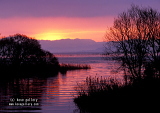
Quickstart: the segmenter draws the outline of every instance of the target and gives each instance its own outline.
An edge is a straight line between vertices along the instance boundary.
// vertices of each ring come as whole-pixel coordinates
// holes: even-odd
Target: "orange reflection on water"
[[[78,85],[76,84],[83,81],[89,76],[94,77],[108,77],[112,76],[119,77],[123,75],[123,72],[117,71],[118,63],[111,61],[104,60],[99,56],[88,56],[82,55],[82,57],[77,57],[73,56],[70,57],[66,56],[68,60],[72,60],[74,64],[75,63],[80,61],[90,65],[92,69],[86,70],[82,70],[68,71],[64,74],[59,73],[58,75],[54,75],[50,77],[46,77],[40,78],[36,77],[30,78],[20,78],[5,82],[0,84],[0,100],[1,105],[3,109],[18,109],[13,107],[7,106],[10,98],[34,98],[39,100],[40,106],[36,106],[36,109],[42,109],[43,112],[48,110],[49,109],[54,111],[63,110],[70,109],[72,112],[75,107],[73,100],[74,96],[77,96],[74,87]],[[65,59],[64,55],[61,60],[66,61],[62,59],[64,58]],[[34,107],[29,107],[35,109],[35,105]]]

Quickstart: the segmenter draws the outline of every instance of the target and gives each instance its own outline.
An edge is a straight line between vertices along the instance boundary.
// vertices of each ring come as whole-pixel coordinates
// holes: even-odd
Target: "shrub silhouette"
[[[0,65],[3,67],[7,66],[12,67],[23,67],[30,66],[28,67],[37,66],[46,66],[51,65],[55,67],[58,67],[59,65],[57,58],[51,53],[48,51],[44,51],[46,50],[41,49],[41,46],[37,40],[29,37],[25,35],[20,34],[16,34],[8,37],[5,37],[0,40]]]
[[[158,111],[159,107],[158,108],[159,104],[157,104],[160,100],[160,91],[159,93],[160,87],[160,78],[154,78],[150,79],[144,78],[146,79],[141,79],[141,81],[137,81],[131,84],[127,84],[127,85],[121,82],[115,78],[93,77],[87,77],[85,81],[82,82],[77,84],[77,87],[75,87],[78,96],[74,99],[75,104],[79,107],[80,111],[89,113],[105,113],[110,112],[115,113],[117,112],[122,113],[120,112],[126,113],[130,112],[130,111],[139,113],[140,112],[146,112],[150,110],[154,112]]]

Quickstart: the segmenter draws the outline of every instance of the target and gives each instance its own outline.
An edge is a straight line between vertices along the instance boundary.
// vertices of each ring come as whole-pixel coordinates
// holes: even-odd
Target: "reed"
[[[71,70],[84,69],[91,69],[90,65],[80,64],[60,64],[60,70]]]
[[[75,103],[80,109],[81,110],[85,112],[87,111],[91,113],[95,113],[108,112],[112,111],[113,112],[131,112],[127,110],[130,109],[133,111],[138,112],[151,110],[154,111],[158,110],[158,105],[160,104],[156,104],[160,101],[160,78],[151,78],[153,79],[144,78],[131,83],[125,84],[125,82],[121,82],[115,78],[92,77],[87,77],[85,81],[78,83],[76,87],[75,88],[76,91],[78,96],[73,99]]]
[[[121,87],[122,86],[122,82],[121,84],[117,79],[113,78],[109,78],[97,77],[87,77],[86,80],[81,83],[78,83],[76,87],[75,88],[76,92],[77,91],[79,97],[82,96],[91,96],[95,94],[96,93],[101,93],[107,91],[109,91],[107,92],[115,90]]]

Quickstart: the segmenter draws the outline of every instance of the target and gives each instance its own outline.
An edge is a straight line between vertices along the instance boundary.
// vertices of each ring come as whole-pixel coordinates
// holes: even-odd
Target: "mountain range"
[[[87,53],[89,52],[92,53],[100,53],[104,52],[104,44],[107,42],[95,42],[94,40],[88,39],[62,39],[60,40],[51,41],[49,40],[39,40],[39,41],[41,45],[42,49],[50,51],[52,53],[81,53],[79,52],[85,53],[83,52]]]

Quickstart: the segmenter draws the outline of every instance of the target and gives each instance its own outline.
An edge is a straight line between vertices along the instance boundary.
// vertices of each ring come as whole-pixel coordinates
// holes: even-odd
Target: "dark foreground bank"
[[[78,107],[79,107],[82,112],[97,113],[102,113],[113,112],[111,113],[118,112],[129,113],[133,112],[140,113],[149,112],[147,111],[155,112],[159,111],[160,93],[160,78],[158,77],[154,78],[147,78],[147,77],[140,80],[137,80],[132,83],[126,84],[124,84],[113,78],[106,78],[108,79],[102,78],[95,78],[89,77],[84,82],[79,84],[76,88],[78,95],[78,97],[74,98],[74,101]]]
[[[0,75],[3,75],[4,78],[8,78],[8,77],[12,78],[17,77],[31,77],[35,76],[42,77],[52,76],[56,75],[60,72],[61,73],[66,73],[67,71],[74,70],[84,69],[88,69],[92,68],[88,65],[74,64],[76,65],[70,64],[60,64],[62,65],[58,64],[59,65],[51,64],[41,64],[35,65],[37,64],[33,65],[34,64],[30,65],[32,64],[28,65],[24,65],[20,66],[12,65],[0,65]]]

